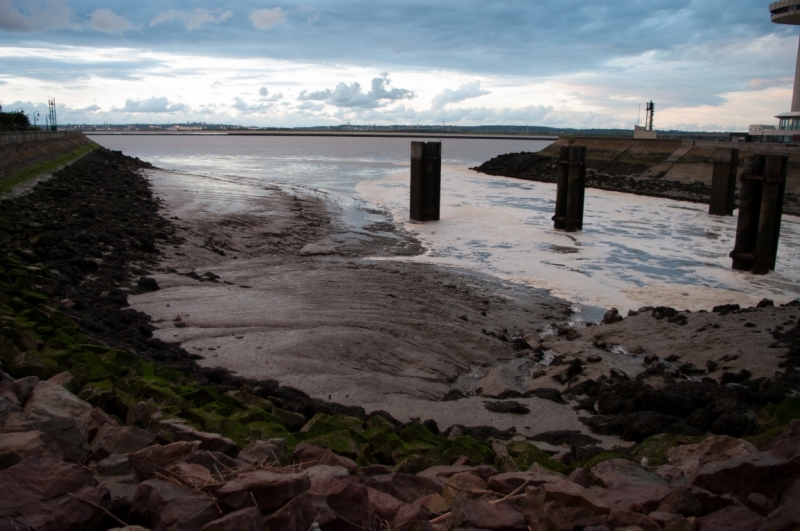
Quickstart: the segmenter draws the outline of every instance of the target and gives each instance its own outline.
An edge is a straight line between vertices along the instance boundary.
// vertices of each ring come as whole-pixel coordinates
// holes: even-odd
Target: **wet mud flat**
[[[569,302],[468,272],[373,258],[418,252],[415,243],[388,223],[375,223],[370,230],[355,231],[336,222],[336,210],[322,198],[270,184],[242,196],[238,182],[218,182],[204,196],[202,177],[159,172],[123,155],[100,149],[27,196],[2,204],[3,245],[37,268],[51,300],[79,322],[86,332],[113,346],[168,365],[223,389],[249,389],[309,418],[319,411],[365,417],[367,412],[383,411],[397,422],[431,419],[446,433],[485,425],[475,433],[509,437],[518,434],[555,446],[605,448],[663,432],[756,435],[764,429],[758,418],[764,408],[798,392],[798,305],[691,312],[649,307],[623,319],[612,312],[603,324],[585,323],[571,313]]]

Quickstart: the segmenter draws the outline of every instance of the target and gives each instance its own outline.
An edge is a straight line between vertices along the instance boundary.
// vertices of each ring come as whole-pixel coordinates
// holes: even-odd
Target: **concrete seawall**
[[[80,158],[98,146],[80,132],[15,132],[13,133],[0,133],[0,195],[7,194],[19,186],[39,176],[53,171]]]

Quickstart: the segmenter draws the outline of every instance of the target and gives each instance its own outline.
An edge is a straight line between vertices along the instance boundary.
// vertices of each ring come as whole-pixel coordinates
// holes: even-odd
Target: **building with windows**
[[[761,126],[751,126],[750,131],[750,136],[774,139],[780,141],[789,142],[800,139],[800,45],[799,43],[794,83],[791,111],[777,115],[779,122],[777,131]],[[800,0],[780,0],[770,4],[771,22],[779,24],[800,25]],[[757,131],[758,127],[763,128]]]

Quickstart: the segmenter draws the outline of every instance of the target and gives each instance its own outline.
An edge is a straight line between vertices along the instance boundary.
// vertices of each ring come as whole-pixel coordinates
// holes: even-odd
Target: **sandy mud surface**
[[[163,246],[161,268],[153,275],[161,290],[129,297],[132,306],[154,318],[156,338],[181,344],[187,351],[203,357],[197,362],[204,367],[223,367],[247,378],[274,379],[318,398],[390,413],[399,420],[432,419],[443,429],[455,424],[515,429],[525,436],[556,430],[590,431],[579,419],[587,416],[570,390],[621,373],[632,379],[655,363],[676,379],[722,378],[722,374],[748,368],[756,376],[773,377],[787,348],[772,348],[775,334],[796,324],[800,308],[789,306],[718,312],[660,312],[648,309],[613,324],[584,323],[571,313],[570,304],[539,291],[461,270],[374,257],[410,256],[421,251],[419,243],[384,219],[354,230],[339,222],[343,211],[316,191],[226,178],[215,178],[159,171],[147,171],[154,193],[163,200],[164,215],[174,220],[185,243]],[[488,411],[485,404],[510,399],[525,407],[515,413]],[[607,446],[624,442],[615,436],[596,436]]]

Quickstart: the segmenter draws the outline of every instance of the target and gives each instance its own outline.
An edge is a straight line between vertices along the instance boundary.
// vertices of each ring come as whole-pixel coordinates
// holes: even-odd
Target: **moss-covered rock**
[[[390,465],[395,464],[393,453],[397,448],[402,447],[405,443],[400,439],[393,426],[387,422],[386,424],[372,423],[374,427],[370,427],[362,433],[363,438],[371,445],[373,457],[381,464]]]
[[[800,397],[790,397],[777,405],[769,403],[758,413],[757,422],[763,431],[759,434],[744,438],[761,450],[766,449],[772,440],[783,432],[791,420],[800,418]]]
[[[442,448],[422,441],[417,441],[410,443],[403,443],[403,445],[396,448],[392,453],[392,459],[395,464],[399,463],[412,455],[420,455],[438,463],[436,464],[443,464],[442,459]]]
[[[421,455],[414,454],[407,457],[401,461],[394,467],[394,471],[400,473],[416,474],[431,467],[442,464],[440,461]]]
[[[301,414],[289,411],[273,406],[271,412],[278,417],[279,417],[284,426],[291,432],[295,432],[299,430],[307,423],[308,419]]]
[[[689,437],[663,433],[649,437],[639,444],[631,455],[635,461],[640,462],[643,457],[647,457],[651,466],[659,466],[666,463],[665,453],[671,448],[679,445],[678,438],[681,437],[686,440],[688,444],[698,444],[703,441],[706,437]]]
[[[489,445],[479,443],[474,439],[468,436],[459,436],[453,440],[449,448],[442,453],[442,459],[445,463],[449,463],[461,456],[466,456],[474,464],[494,462],[495,453]]]
[[[353,430],[347,429],[340,430],[323,433],[311,438],[306,439],[306,442],[323,448],[327,448],[337,454],[356,460],[363,455],[362,450],[362,444],[367,442],[358,433]]]
[[[61,371],[57,362],[38,351],[30,350],[19,354],[8,364],[8,370],[13,373],[16,377],[37,376],[40,380],[46,380]]]
[[[318,413],[301,428],[300,432],[305,439],[313,438],[328,433],[344,430],[351,430],[357,432],[363,431],[363,423],[360,419],[343,415],[335,415],[331,416],[323,413]]]
[[[546,453],[534,445],[523,441],[511,441],[506,445],[509,455],[515,462],[519,470],[526,470],[535,463],[555,471],[564,472],[568,469],[563,463],[554,460]]]
[[[631,456],[612,452],[604,452],[592,458],[585,461],[580,464],[584,469],[589,470],[593,468],[599,464],[607,460],[620,458],[621,459],[632,460]]]

